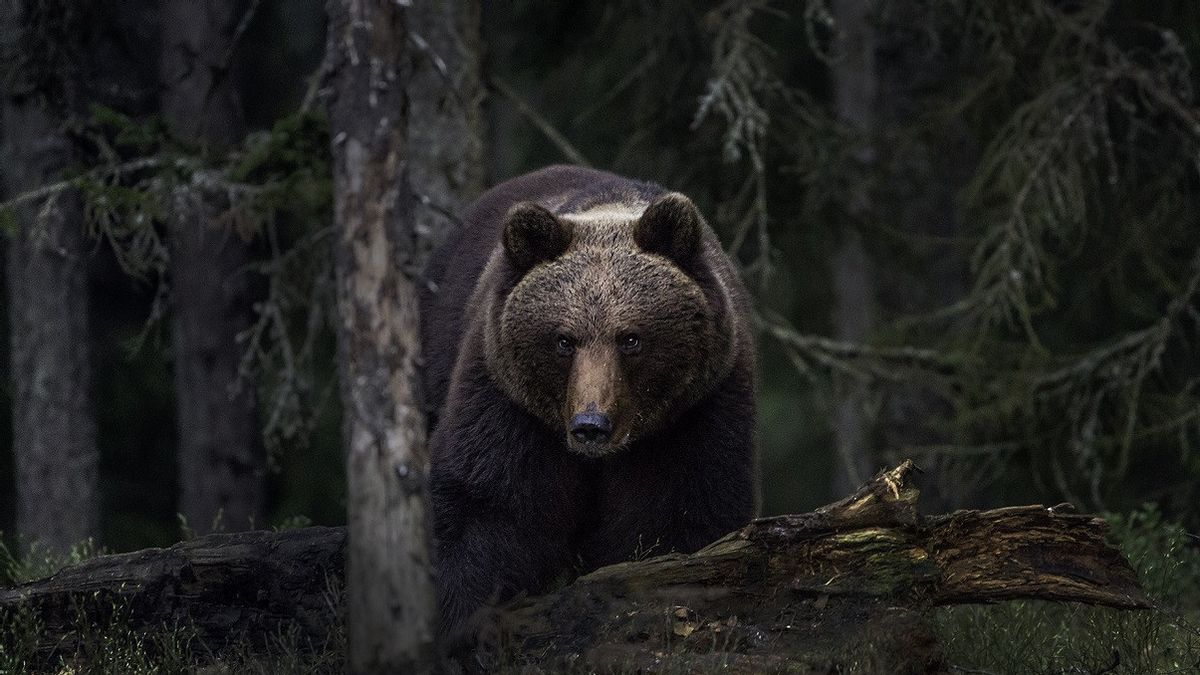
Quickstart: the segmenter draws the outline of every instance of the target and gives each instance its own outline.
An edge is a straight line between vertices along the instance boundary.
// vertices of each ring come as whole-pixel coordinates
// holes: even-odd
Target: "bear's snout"
[[[573,416],[571,423],[571,434],[578,441],[582,443],[604,443],[610,438],[612,430],[612,423],[608,415],[597,412],[583,412]]]
[[[591,457],[599,457],[620,451],[629,439],[628,393],[614,348],[605,341],[591,340],[576,351],[568,384],[561,420],[570,450]]]

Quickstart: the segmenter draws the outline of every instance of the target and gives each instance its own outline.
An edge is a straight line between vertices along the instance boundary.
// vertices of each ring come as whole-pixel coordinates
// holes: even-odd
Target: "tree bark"
[[[174,190],[168,240],[173,308],[172,321],[172,343],[179,424],[178,465],[180,488],[179,507],[190,529],[201,534],[214,530],[246,530],[262,524],[265,495],[265,452],[260,436],[255,382],[243,381],[239,373],[242,352],[236,337],[251,325],[252,288],[246,267],[251,259],[245,242],[219,219],[230,206],[226,197],[218,191],[195,183]]]
[[[838,672],[871,658],[869,672],[944,672],[937,640],[926,619],[931,606],[1026,598],[1080,602],[1130,609],[1150,607],[1126,561],[1106,541],[1107,526],[1099,518],[1033,506],[922,517],[916,511],[915,467],[909,462],[880,475],[847,498],[810,513],[760,519],[691,555],[673,554],[601,568],[548,595],[517,600],[486,619],[480,658],[544,668],[607,672],[611,669],[686,672],[718,665],[733,672]],[[200,636],[196,650],[214,649],[239,639],[258,644],[294,624],[304,639],[322,645],[340,613],[337,597],[345,537],[337,528],[308,528],[303,530],[216,535],[166,548],[102,557],[67,569],[52,578],[0,592],[0,612],[24,607],[43,620],[42,654],[71,653],[75,622],[94,621],[123,606],[134,629],[156,627],[177,617],[189,617]]]
[[[429,544],[425,420],[416,388],[420,351],[416,275],[418,246],[409,180],[408,109],[407,83],[410,72],[407,15],[401,4],[384,0],[331,0],[328,52],[333,59],[330,116],[334,163],[338,362],[344,411],[343,428],[348,480],[348,538],[347,602],[349,621],[349,670],[364,673],[427,671],[432,665],[435,608]]]
[[[835,63],[831,66],[837,118],[856,131],[864,141],[854,159],[868,171],[877,157],[873,143],[878,86],[876,75],[874,28],[871,23],[872,0],[834,0],[832,8],[836,21]],[[869,214],[872,200],[868,181],[862,181],[848,197],[847,212],[849,219],[841,228],[842,239],[832,261],[834,288],[834,322],[836,339],[846,342],[863,343],[869,335],[874,319],[875,274],[872,262],[865,249],[856,222]],[[870,475],[873,464],[870,442],[870,421],[865,413],[867,391],[860,383],[849,383],[835,406],[833,423],[840,467],[835,469],[832,495],[846,494]]]
[[[82,202],[76,190],[68,190],[14,209],[16,230],[7,247],[7,273],[10,361],[9,377],[12,389],[17,531],[26,540],[36,540],[51,550],[61,552],[86,539],[99,536],[98,464],[89,343],[87,252]],[[4,195],[13,196],[59,180],[75,154],[72,141],[64,132],[65,114],[51,108],[55,104],[66,110],[66,101],[49,102],[51,95],[43,91],[8,89],[0,102],[4,141],[0,150],[0,178]],[[25,31],[24,3],[6,2],[0,8],[0,32],[7,41]]]
[[[482,83],[480,19],[481,10],[478,0],[465,0],[461,2],[416,2],[408,11],[412,71],[407,87],[409,98],[408,140],[410,151],[410,176],[415,198],[413,210],[419,249],[418,265],[423,269],[425,258],[459,225],[456,215],[483,190],[485,174],[482,109],[484,90]]]
[[[179,508],[191,529],[202,533],[215,529],[243,530],[262,522],[265,494],[265,454],[259,427],[257,397],[253,382],[243,382],[239,370],[241,350],[236,337],[252,323],[252,289],[245,268],[250,259],[247,246],[220,217],[231,207],[226,196],[197,180],[176,189],[167,225],[173,309],[171,321],[178,419]],[[173,135],[213,153],[221,153],[242,138],[246,129],[233,75],[233,46],[246,4],[235,0],[169,0],[162,9],[161,110]]]

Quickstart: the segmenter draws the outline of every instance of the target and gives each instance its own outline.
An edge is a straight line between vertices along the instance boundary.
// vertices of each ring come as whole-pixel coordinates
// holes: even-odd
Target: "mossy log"
[[[601,568],[547,595],[522,598],[479,619],[481,658],[559,668],[569,665],[589,672],[633,668],[643,672],[708,670],[716,666],[731,672],[824,672],[857,668],[864,672],[943,672],[937,641],[925,618],[931,606],[1025,598],[1071,601],[1131,609],[1150,606],[1128,564],[1106,540],[1107,527],[1101,519],[1060,508],[1030,506],[922,517],[915,510],[914,466],[907,462],[878,476],[850,497],[810,513],[759,519],[692,555],[673,554]],[[124,607],[123,618],[141,630],[190,623],[207,651],[236,640],[255,643],[285,630],[300,631],[302,643],[323,644],[330,628],[340,622],[339,595],[345,548],[345,534],[338,528],[307,528],[288,531],[212,535],[166,548],[99,557],[64,570],[47,579],[0,591],[0,609],[19,610],[42,621],[45,654],[69,650],[80,618],[99,622],[115,606]]]
[[[915,509],[914,464],[909,462],[883,473],[849,497],[811,513],[759,519],[692,555],[671,555],[606,567],[580,578],[557,593],[527,599],[494,616],[493,643],[498,651],[535,656],[545,666],[582,661],[594,668],[640,668],[642,672],[703,670],[715,661],[731,672],[944,672],[936,639],[926,620],[927,610],[936,605],[1023,599],[1071,601],[1131,609],[1150,607],[1125,559],[1106,541],[1107,525],[1098,517],[1071,513],[1069,507],[1027,506],[920,518]]]

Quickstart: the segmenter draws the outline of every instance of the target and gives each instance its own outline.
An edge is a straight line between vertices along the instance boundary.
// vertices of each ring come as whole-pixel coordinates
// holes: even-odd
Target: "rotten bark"
[[[878,476],[851,496],[811,513],[760,519],[692,555],[669,555],[601,568],[548,595],[521,599],[481,620],[484,653],[505,662],[602,672],[615,668],[642,668],[642,672],[688,672],[717,664],[732,672],[840,672],[855,666],[862,672],[944,672],[937,640],[927,621],[927,610],[936,605],[1030,598],[1080,602],[1129,609],[1149,607],[1127,562],[1106,541],[1107,528],[1101,518],[1034,506],[921,517],[914,510],[919,491],[911,483],[915,468],[909,462]],[[91,611],[110,611],[115,601],[131,608],[135,627],[150,627],[186,616],[199,627],[201,649],[247,638],[261,640],[293,619],[304,637],[321,645],[329,626],[339,620],[336,598],[345,538],[336,528],[309,528],[304,530],[217,535],[171,547],[100,558],[72,567],[46,580],[0,591],[0,611],[25,604],[45,620],[45,653],[70,648],[70,624]]]
[[[407,88],[410,67],[406,10],[398,3],[381,0],[331,0],[327,53],[332,57],[330,115],[334,169],[336,238],[334,244],[338,315],[336,324],[348,487],[348,556],[347,589],[350,673],[424,672],[432,666],[435,607],[428,536],[426,423],[416,387],[420,348],[416,277],[418,249],[409,177],[408,112]]]

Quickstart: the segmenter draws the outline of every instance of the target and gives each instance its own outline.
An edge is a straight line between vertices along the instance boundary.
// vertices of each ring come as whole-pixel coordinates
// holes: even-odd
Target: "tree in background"
[[[158,362],[160,320],[170,317],[180,357],[177,374],[180,422],[194,428],[178,434],[181,464],[192,460],[178,471],[189,529],[205,531],[222,511],[222,527],[247,525],[247,518],[230,512],[229,498],[244,506],[262,499],[261,469],[237,483],[238,468],[261,463],[259,434],[269,449],[267,470],[283,472],[270,480],[298,500],[285,502],[286,513],[308,513],[330,523],[329,511],[344,507],[305,493],[306,485],[321,484],[320,492],[336,495],[327,468],[318,474],[304,467],[325,464],[328,445],[309,436],[327,437],[341,410],[328,385],[332,370],[332,268],[329,262],[329,142],[322,111],[313,109],[321,76],[314,76],[307,95],[285,106],[273,101],[274,127],[245,134],[239,99],[248,95],[262,124],[261,80],[241,81],[238,65],[274,53],[272,25],[292,21],[297,5],[265,1],[238,6],[165,5],[166,23],[154,12],[98,9],[87,23],[109,44],[96,52],[133,58],[135,63],[89,70],[97,85],[80,99],[100,104],[80,119],[82,153],[72,179],[57,186],[37,186],[48,195],[76,185],[82,189],[89,232],[106,274],[124,273],[148,292],[144,308],[146,325],[129,327],[135,336],[122,345],[100,344],[103,356],[123,363],[102,365],[138,381],[144,362]],[[411,50],[412,170],[421,174],[420,190],[413,190],[418,250],[408,271],[419,272],[429,251],[456,222],[455,211],[482,188],[481,90],[478,3],[422,7],[412,10]],[[107,449],[122,467],[135,457],[133,446]],[[136,425],[126,417],[116,438],[137,442]],[[207,501],[203,516],[185,505],[197,495]],[[105,308],[123,302],[106,287]],[[126,489],[114,488],[121,503],[137,498]],[[244,403],[261,400],[260,420]],[[251,429],[255,436],[227,443],[212,441],[242,436]],[[138,480],[124,472],[110,486]],[[117,397],[128,416],[129,394]],[[158,110],[166,114],[165,125],[151,115]],[[201,401],[196,382],[211,396]],[[296,80],[313,73],[293,69]],[[217,263],[240,257],[240,266]],[[306,505],[316,500],[327,514]],[[237,386],[212,385],[217,378]],[[251,238],[254,254],[243,244]]]
[[[409,92],[408,14],[398,3],[376,0],[369,2],[331,2],[328,38],[332,92],[329,104],[333,158],[335,225],[333,248],[336,278],[338,358],[341,384],[348,493],[347,601],[349,634],[348,670],[355,673],[424,672],[430,670],[436,621],[428,522],[426,421],[416,384],[420,354],[418,302],[417,234],[410,183]]]
[[[180,438],[219,454],[178,473],[183,481],[208,497],[204,515],[188,517],[195,530],[211,528],[218,515],[235,528],[248,526],[265,500],[262,440],[296,443],[309,421],[295,411],[296,401],[310,394],[320,333],[322,274],[308,272],[314,252],[311,223],[328,230],[328,143],[324,123],[304,106],[269,132],[257,131],[244,138],[233,52],[261,2],[242,3],[207,22],[206,7],[189,3],[147,8],[120,4],[75,8],[69,3],[39,2],[18,48],[22,58],[6,59],[6,65],[57,58],[79,73],[70,94],[72,165],[61,182],[40,183],[2,203],[4,212],[51,197],[80,194],[84,214],[74,231],[85,238],[87,255],[99,262],[92,283],[103,283],[99,321],[108,331],[96,347],[101,369],[122,374],[100,383],[107,391],[101,406],[109,412],[104,460],[110,468],[143,464],[148,451],[156,467],[171,467],[176,454],[158,438],[141,446],[136,428],[173,429],[168,420],[140,416],[144,410],[122,387],[135,386],[134,398],[154,390],[173,404],[170,384],[146,380],[160,377],[158,329],[168,314],[170,294],[165,279],[175,251],[181,349],[195,367],[180,372],[180,386],[196,394],[195,381],[212,385],[214,369],[226,383],[206,388],[213,397],[202,405],[185,393],[180,415],[195,422],[197,433]],[[127,488],[142,479],[161,493],[175,481],[160,474],[122,472],[103,481],[106,505],[150,502]],[[254,306],[250,280],[276,291],[283,276],[289,277],[288,291]],[[272,415],[260,429],[253,404],[260,387],[272,403]],[[269,241],[270,261],[249,257],[245,240]],[[142,530],[144,520],[132,525],[124,516],[107,520],[123,537]],[[224,267],[216,262],[233,244],[241,261]],[[159,9],[188,14],[162,24]],[[173,115],[169,128],[155,114],[167,110]],[[161,520],[174,525],[173,504]],[[89,514],[98,521],[102,509],[96,503]],[[5,79],[23,72],[10,65]],[[113,410],[124,410],[121,421],[112,420]],[[130,297],[112,297],[113,287]],[[178,224],[179,237],[166,236]],[[114,305],[125,317],[113,317]]]
[[[486,162],[482,115],[483,91],[479,1],[466,0],[452,3],[415,3],[408,12],[412,72],[407,87],[409,93],[408,138],[411,159],[410,180],[415,198],[414,210],[420,255],[417,260],[423,268],[427,253],[442,242],[450,231],[458,225],[458,214],[484,187]]]
[[[66,189],[22,200],[7,216],[12,233],[7,250],[10,384],[12,388],[17,530],[24,538],[60,552],[99,534],[98,454],[92,396],[86,242],[83,205],[77,190]],[[65,35],[76,29],[77,14],[68,8],[60,15],[37,3],[13,1],[0,5],[0,58],[4,59],[0,127],[3,133],[0,161],[4,195],[12,198],[60,181],[66,168],[76,159],[75,144],[68,130],[68,120],[79,104],[78,55],[65,43],[45,51],[43,30]]]
[[[236,531],[263,522],[266,462],[261,438],[256,385],[241,378],[242,349],[238,337],[252,325],[254,299],[246,234],[230,226],[229,212],[235,208],[228,184],[205,171],[195,171],[189,181],[175,186],[166,220],[172,307],[171,319],[178,420],[179,509],[191,529],[202,533],[218,525]],[[162,113],[172,137],[205,155],[218,157],[243,140],[246,130],[235,78],[234,49],[247,20],[247,3],[236,0],[203,2],[171,0],[162,8]]]
[[[833,0],[832,16],[839,29],[831,54],[834,114],[839,122],[868,141],[857,147],[855,158],[867,171],[878,159],[877,135],[879,90],[876,60],[876,30],[870,0]],[[844,196],[847,221],[840,228],[842,239],[830,263],[835,299],[833,322],[836,339],[852,343],[862,343],[871,333],[876,302],[876,275],[856,223],[875,207],[870,183],[864,182],[851,187],[851,192]],[[865,393],[852,383],[835,404],[832,423],[841,467],[834,475],[833,495],[848,494],[874,473],[869,421],[865,412]]]
[[[963,265],[953,256],[925,257],[919,269],[913,269],[913,252],[892,250],[880,240],[905,242],[952,241],[962,231],[954,201],[978,155],[963,139],[963,131],[950,123],[932,133],[923,133],[923,98],[930,90],[946,86],[948,71],[945,57],[925,44],[918,29],[927,18],[916,5],[840,0],[829,3],[827,14],[818,3],[811,6],[825,26],[834,26],[822,56],[830,74],[830,118],[844,130],[846,170],[856,179],[843,183],[837,195],[827,195],[827,209],[819,217],[833,219],[840,237],[829,263],[834,294],[831,320],[834,338],[846,344],[863,344],[897,317],[930,311],[959,300],[965,292]],[[835,472],[833,495],[844,494],[887,462],[885,449],[933,439],[922,420],[944,414],[944,403],[914,388],[892,387],[885,392],[858,376],[839,381],[831,418],[842,470]],[[927,457],[922,466],[928,476],[922,498],[933,510],[946,510],[945,500],[962,507],[963,495],[943,495],[948,482],[939,476],[940,464]]]
[[[829,53],[835,93],[824,100],[790,85],[785,72],[763,57],[769,87],[715,89],[732,93],[728,110],[762,109],[762,135],[794,155],[775,159],[778,181],[800,195],[802,224],[833,220],[854,223],[875,266],[887,310],[864,340],[828,340],[790,328],[788,318],[767,314],[764,327],[802,373],[823,388],[840,383],[864,390],[877,408],[899,410],[881,418],[884,454],[914,456],[937,467],[941,491],[952,503],[998,490],[1006,501],[1055,497],[1097,508],[1128,507],[1147,497],[1186,506],[1196,490],[1196,355],[1197,231],[1188,220],[1195,194],[1196,105],[1194,99],[1195,10],[1170,3],[1130,6],[1101,2],[1065,6],[1051,1],[967,7],[956,2],[872,4],[867,17],[886,95],[874,108],[875,130],[846,122],[840,97],[842,72],[854,65],[834,48],[863,30],[859,22],[815,0],[791,18],[804,24],[812,50]],[[743,61],[776,45],[759,36],[778,33],[755,25],[723,52]],[[778,16],[769,3],[731,2],[722,6],[766,16]],[[874,208],[857,214],[852,196],[859,185],[870,186]],[[948,227],[911,228],[920,213]],[[864,167],[857,150],[875,143],[873,163]],[[714,83],[728,82],[731,69],[716,61]],[[787,213],[787,196],[770,203],[772,213]],[[957,203],[934,195],[958,193]]]

